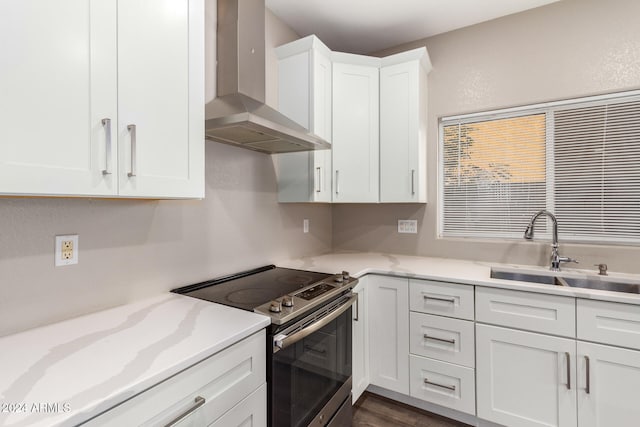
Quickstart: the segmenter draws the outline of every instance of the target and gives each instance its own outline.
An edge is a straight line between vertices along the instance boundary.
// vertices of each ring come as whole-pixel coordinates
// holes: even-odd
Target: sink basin
[[[535,272],[491,268],[490,278],[518,281],[559,286],[563,286],[601,290],[630,293],[640,294],[640,283],[627,282],[622,280],[599,276],[589,277],[589,276],[566,274],[550,272]]]

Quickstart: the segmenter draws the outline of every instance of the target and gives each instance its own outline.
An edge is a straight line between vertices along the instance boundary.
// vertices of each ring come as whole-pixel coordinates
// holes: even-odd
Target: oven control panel
[[[302,292],[300,292],[294,295],[296,297],[301,298],[308,301],[313,299],[335,288],[335,286],[323,282],[316,285]]]
[[[280,325],[284,324],[294,319],[299,316],[318,308],[339,296],[349,289],[353,288],[358,280],[350,276],[348,272],[343,271],[324,280],[312,284],[302,289],[291,295],[284,295],[255,308],[255,312],[271,317],[273,324]]]

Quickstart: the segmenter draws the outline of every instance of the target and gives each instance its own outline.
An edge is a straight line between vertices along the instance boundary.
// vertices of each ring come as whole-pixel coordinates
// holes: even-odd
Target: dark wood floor
[[[356,403],[353,408],[353,427],[404,427],[408,426],[415,427],[469,427],[465,424],[436,415],[371,393],[365,392]]]

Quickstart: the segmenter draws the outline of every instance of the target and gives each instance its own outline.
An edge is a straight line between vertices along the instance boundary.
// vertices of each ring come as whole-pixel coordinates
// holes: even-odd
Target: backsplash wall
[[[609,92],[640,88],[640,30],[635,17],[640,15],[640,2],[633,0],[564,0],[549,5],[415,42],[377,53],[381,56],[426,45],[434,67],[429,75],[428,110],[429,129],[428,140],[428,204],[421,205],[335,205],[333,209],[333,250],[376,251],[440,257],[450,257],[495,262],[548,265],[549,243],[542,241],[481,241],[470,239],[437,239],[437,171],[438,117]],[[602,262],[609,264],[610,270],[640,273],[640,249],[636,247],[623,247],[565,244],[561,241],[561,254],[580,259],[579,268],[597,269],[591,265]],[[397,219],[417,219],[419,230],[417,235],[397,234]]]
[[[331,206],[277,204],[277,190],[272,159],[267,155],[207,141],[206,146],[206,196],[204,200],[164,201],[51,198],[0,198],[0,336],[128,302],[184,285],[297,256],[331,251]],[[79,234],[79,265],[54,268],[54,237],[58,234]],[[269,12],[267,18],[267,42],[275,46],[296,39],[297,35]],[[267,92],[267,102],[277,106],[276,91]],[[302,223],[305,218],[310,220],[310,233],[302,234]]]

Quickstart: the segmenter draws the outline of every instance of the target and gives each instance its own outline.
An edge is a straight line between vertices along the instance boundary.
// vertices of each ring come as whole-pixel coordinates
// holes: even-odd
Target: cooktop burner
[[[239,274],[208,281],[173,290],[174,292],[213,302],[227,305],[246,310],[252,311],[257,307],[283,296],[288,295],[302,288],[329,278],[331,274],[276,267],[271,265]]]

